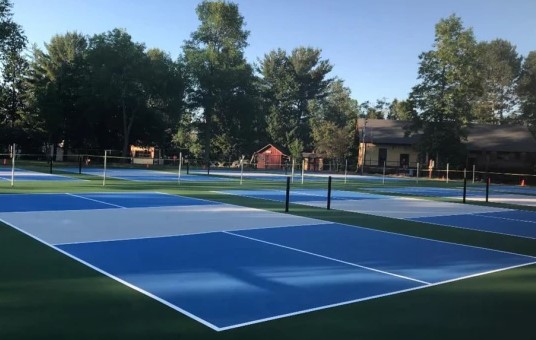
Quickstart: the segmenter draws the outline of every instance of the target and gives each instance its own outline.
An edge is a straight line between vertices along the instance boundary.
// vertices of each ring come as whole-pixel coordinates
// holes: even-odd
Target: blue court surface
[[[332,194],[332,209],[348,211],[387,217],[398,218],[449,227],[454,227],[501,234],[526,238],[536,238],[536,212],[489,207],[473,206],[475,205],[412,199],[407,199],[375,194],[334,190]],[[292,203],[322,207],[327,207],[327,190],[303,190],[291,190],[288,200]],[[262,199],[284,202],[286,197],[285,191],[269,190],[228,190],[223,193]]]
[[[383,187],[381,188],[365,188],[368,190],[376,192],[381,192],[398,194],[413,195],[418,196],[441,197],[456,197],[461,199],[463,196],[463,188],[444,188],[422,187]],[[473,190],[469,187],[466,192],[466,197],[470,198],[473,197],[484,197],[486,193],[479,190]]]
[[[245,171],[242,173],[238,170],[225,170],[215,169],[210,171],[211,174],[225,177],[251,179],[257,180],[278,181],[286,181],[287,177],[291,177],[294,182],[300,182],[302,179],[302,175],[301,171],[295,171],[293,177],[291,171],[270,171],[264,172],[262,169],[253,171]],[[332,181],[349,181],[386,182],[395,182],[412,180],[411,178],[399,177],[388,177],[348,174],[336,174],[317,172],[305,172],[303,175],[304,182],[308,182],[312,181],[317,182],[328,182],[328,177],[332,177]],[[201,174],[206,173],[206,169],[205,171],[196,171],[192,172]]]
[[[14,181],[80,181],[80,179],[74,178],[67,176],[37,172],[23,169],[16,168],[14,172]],[[1,168],[0,171],[0,181],[11,181],[12,176],[11,169]]]
[[[382,188],[365,188],[368,190],[378,192],[393,193],[419,196],[440,197],[444,197],[463,198],[463,187],[455,188],[444,188],[422,187],[384,187]],[[496,185],[489,188],[489,192],[493,198],[501,199],[503,193],[508,193],[531,196],[536,196],[536,190],[532,188],[509,186],[498,186]],[[472,187],[467,187],[466,196],[468,198],[481,198],[485,197],[485,186]]]
[[[412,220],[441,225],[489,232],[507,235],[536,239],[536,212],[528,211],[513,210],[509,211],[484,213],[476,214],[463,214],[448,216],[442,216],[413,218]]]
[[[479,275],[536,263],[536,258],[512,253],[431,240],[254,209],[158,193],[94,193],[50,196],[46,195],[22,195],[14,201],[31,211],[23,212],[3,203],[14,200],[14,195],[0,195],[0,220],[108,276],[214,329],[219,331],[298,314],[419,289]],[[60,206],[51,207],[48,202],[53,200],[62,201],[65,205],[81,207],[85,202],[87,210],[62,210]],[[136,238],[129,235],[133,228],[138,230]],[[103,210],[94,210],[95,204],[102,204]],[[113,224],[98,228],[111,219]],[[159,234],[166,227],[167,235]],[[118,224],[117,217],[125,220]],[[44,211],[53,208],[58,211]]]
[[[121,208],[152,207],[174,206],[187,205],[205,205],[212,204],[213,202],[180,196],[157,193],[80,193],[76,194],[64,193],[45,193],[41,194],[6,194],[0,195],[0,212],[21,212],[44,211],[56,211],[108,209]]]
[[[266,189],[264,190],[226,190],[222,193],[228,194],[254,198],[284,202],[286,199],[286,190],[274,190]],[[311,189],[294,189],[289,192],[289,201],[295,203],[300,203],[318,201],[327,201],[327,190]],[[331,195],[331,200],[353,200],[376,199],[381,199],[386,197],[386,196],[367,193],[336,190],[332,190]]]
[[[215,176],[211,176],[200,174],[196,175],[190,174],[186,174],[182,171],[179,178],[179,174],[170,172],[146,169],[128,169],[130,168],[118,169],[106,169],[106,177],[111,178],[131,181],[150,182],[177,182],[181,181],[190,182],[225,181],[230,179]],[[101,168],[82,168],[82,174],[103,177],[105,171]],[[57,170],[74,173],[79,173],[79,168],[61,168]]]

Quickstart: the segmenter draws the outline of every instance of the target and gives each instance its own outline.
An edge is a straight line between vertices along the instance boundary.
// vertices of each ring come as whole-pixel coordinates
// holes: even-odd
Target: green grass
[[[536,306],[536,265],[528,266],[391,296],[295,316],[222,332],[216,332],[154,300],[119,283],[5,225],[0,224],[0,339],[264,339],[528,339],[532,337],[534,310]],[[271,188],[284,189],[284,182],[259,182],[247,181],[241,186],[236,182],[188,183],[137,183],[110,179],[104,188],[101,179],[87,176],[76,176],[90,181],[76,183],[54,182],[17,182],[12,189],[8,183],[1,183],[0,192],[5,193],[127,191],[157,191],[184,195],[281,212],[285,211],[282,203],[218,194],[211,191],[238,188]],[[536,240],[527,239],[454,228],[438,228],[427,224],[290,204],[290,213],[304,216],[353,225],[441,240],[509,251],[536,256]],[[333,189],[359,190],[365,187],[370,187],[370,183],[347,185],[336,182]],[[311,183],[305,187],[325,187],[325,183]]]

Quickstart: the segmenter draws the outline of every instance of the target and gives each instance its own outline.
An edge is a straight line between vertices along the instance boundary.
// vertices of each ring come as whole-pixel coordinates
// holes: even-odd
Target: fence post
[[[14,185],[15,169],[16,149],[16,145],[14,142],[12,145],[11,157],[12,159],[11,179],[11,187],[15,186]]]
[[[466,197],[467,183],[467,179],[464,175],[464,180],[463,195],[463,203],[466,203]]]
[[[290,186],[290,177],[287,176],[286,189],[285,207],[285,212],[288,212],[289,210],[289,204]]]
[[[327,210],[330,210],[331,204],[331,194],[332,180],[332,176],[329,176],[328,179],[328,185],[327,202]]]
[[[490,182],[491,180],[489,176],[488,176],[486,180],[486,202],[490,201],[488,200],[489,196],[489,190]]]

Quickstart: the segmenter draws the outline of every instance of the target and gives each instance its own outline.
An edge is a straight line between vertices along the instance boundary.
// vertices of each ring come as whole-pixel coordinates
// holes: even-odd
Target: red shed
[[[254,153],[254,157],[256,160],[258,170],[259,169],[280,169],[284,168],[286,162],[290,157],[282,152],[282,151],[271,144],[269,144]]]

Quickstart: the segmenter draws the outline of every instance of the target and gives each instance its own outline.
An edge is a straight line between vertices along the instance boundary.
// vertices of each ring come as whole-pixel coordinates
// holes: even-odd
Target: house
[[[256,164],[257,169],[283,169],[288,164],[289,156],[282,151],[281,152],[281,148],[278,148],[271,144],[268,144],[254,153],[252,157],[252,162]]]
[[[466,144],[467,152],[467,167],[474,165],[481,171],[518,172],[534,172],[536,163],[536,140],[527,127],[519,125],[493,125],[475,124],[469,128]],[[428,155],[421,155],[417,149],[416,145],[420,138],[419,134],[406,135],[405,131],[410,122],[403,121],[367,119],[358,119],[359,137],[359,148],[358,167],[383,167],[384,163],[387,167],[410,168],[415,168],[417,163],[425,164],[428,160]]]
[[[304,152],[302,153],[303,161],[303,166],[305,171],[322,171],[324,167],[324,155],[312,152]]]
[[[526,126],[518,125],[475,125],[470,128],[467,141],[468,158],[468,166],[472,167],[473,164],[477,167],[485,171],[517,172],[532,173],[535,171],[536,159],[536,140]]]
[[[416,147],[419,137],[418,135],[406,136],[405,128],[409,123],[404,121],[371,119],[358,119],[359,139],[358,167],[369,167],[374,166],[381,167],[385,166],[390,167],[414,167],[419,160],[419,153]]]

